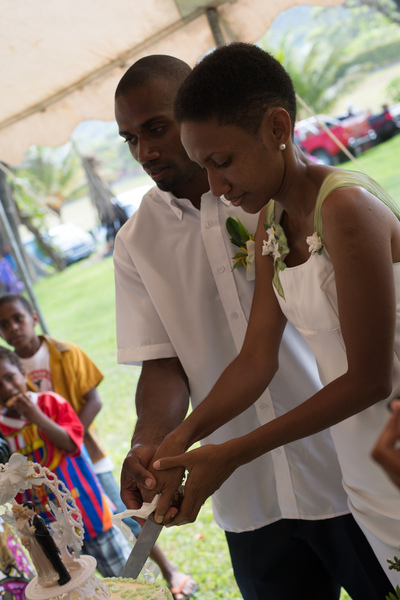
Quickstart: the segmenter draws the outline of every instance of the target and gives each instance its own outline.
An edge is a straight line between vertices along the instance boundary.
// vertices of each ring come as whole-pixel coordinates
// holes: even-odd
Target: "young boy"
[[[0,348],[0,405],[3,407],[0,414],[0,430],[6,439],[12,452],[18,452],[26,456],[30,460],[48,468],[58,476],[71,492],[81,513],[85,529],[83,550],[97,559],[97,568],[103,576],[119,576],[129,554],[130,546],[121,532],[111,522],[111,513],[108,501],[93,471],[91,463],[83,444],[83,425],[72,408],[64,398],[53,392],[38,393],[27,391],[27,382],[23,368],[17,355],[6,348]],[[49,522],[49,515],[45,507],[51,495],[43,488],[34,488],[23,493],[21,500],[34,502],[39,515]]]
[[[46,335],[37,335],[35,329],[38,322],[38,315],[25,297],[19,294],[6,294],[0,297],[0,335],[14,350],[20,359],[26,373],[29,388],[35,391],[44,392],[50,390],[60,395],[70,403],[81,421],[85,429],[84,444],[93,463],[94,470],[104,490],[115,506],[118,512],[123,512],[125,507],[121,500],[119,488],[112,473],[113,465],[110,458],[99,445],[97,431],[92,421],[101,408],[102,404],[97,388],[104,376],[81,348],[69,342],[60,342]],[[196,586],[190,576],[183,573],[167,559],[157,543],[153,549],[150,557],[160,568],[163,576],[177,600],[184,600]],[[140,525],[135,521],[129,518],[129,525],[136,538],[140,532]]]

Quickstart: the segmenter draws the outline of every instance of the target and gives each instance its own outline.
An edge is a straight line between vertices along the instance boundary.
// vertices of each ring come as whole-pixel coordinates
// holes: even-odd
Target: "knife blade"
[[[155,523],[151,514],[147,519],[142,529],[122,571],[120,577],[136,579],[138,576],[148,558],[155,543],[160,534],[163,525]]]

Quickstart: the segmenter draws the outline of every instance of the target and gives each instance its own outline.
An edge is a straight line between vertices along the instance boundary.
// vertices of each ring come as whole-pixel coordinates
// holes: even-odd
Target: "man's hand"
[[[150,445],[138,444],[134,444],[128,453],[124,461],[121,474],[121,496],[122,500],[128,509],[139,509],[145,501],[150,502],[153,498],[155,494],[154,489],[156,485],[156,480],[154,476],[147,468],[153,458],[156,448]]]
[[[140,508],[143,502],[150,502],[157,492],[156,475],[151,466],[158,447],[165,439],[182,421],[187,413],[189,401],[189,389],[186,375],[178,358],[174,357],[167,359],[160,359],[144,361],[136,392],[136,408],[138,417],[131,445],[131,449],[124,461],[121,477],[121,497],[127,508],[135,509]],[[176,496],[173,492],[170,499],[176,501]],[[178,485],[182,482],[180,477]]]
[[[372,452],[372,457],[379,463],[396,486],[400,488],[400,400],[397,399],[391,402],[391,409],[393,412],[386,426],[382,432]]]
[[[154,448],[151,446],[146,446],[142,444],[135,444],[131,449],[124,461],[121,476],[121,498],[127,508],[134,509],[140,508],[144,502],[151,502],[158,491],[159,487],[153,474],[145,467],[150,465],[154,456]],[[169,523],[175,516],[178,511],[178,507],[181,503],[182,499],[181,476],[178,486],[174,488],[168,496],[168,506],[166,510],[166,521]],[[135,519],[143,526],[145,520],[136,517]]]

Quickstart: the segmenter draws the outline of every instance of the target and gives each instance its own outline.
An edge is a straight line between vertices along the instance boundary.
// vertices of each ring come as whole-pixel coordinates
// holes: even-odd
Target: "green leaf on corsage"
[[[230,237],[230,241],[241,250],[233,256],[233,270],[239,267],[244,267],[246,270],[246,279],[250,281],[255,278],[255,241],[255,236],[249,233],[245,226],[241,223],[239,219],[234,219],[230,216],[226,222],[226,227]]]
[[[239,267],[243,267],[246,268],[247,266],[247,256],[248,256],[247,252],[237,252],[233,257],[233,269],[235,269]]]
[[[250,239],[254,239],[254,236],[251,235],[246,228],[239,219],[235,219],[231,217],[229,217],[226,222],[226,227],[229,234],[231,242],[235,245],[239,247],[245,246],[246,242]]]

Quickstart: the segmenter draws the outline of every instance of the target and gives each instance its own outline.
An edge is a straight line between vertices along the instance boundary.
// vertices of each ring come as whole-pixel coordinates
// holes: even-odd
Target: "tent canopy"
[[[121,76],[134,61],[143,56],[158,53],[174,55],[193,65],[208,51],[217,45],[211,24],[219,26],[224,42],[237,41],[254,42],[262,36],[278,13],[294,5],[339,5],[343,0],[69,0],[1,0],[0,53],[1,57],[0,78],[2,89],[0,111],[0,160],[11,165],[19,165],[27,149],[31,144],[57,146],[67,142],[74,128],[81,122],[88,119],[113,120],[113,93]]]

